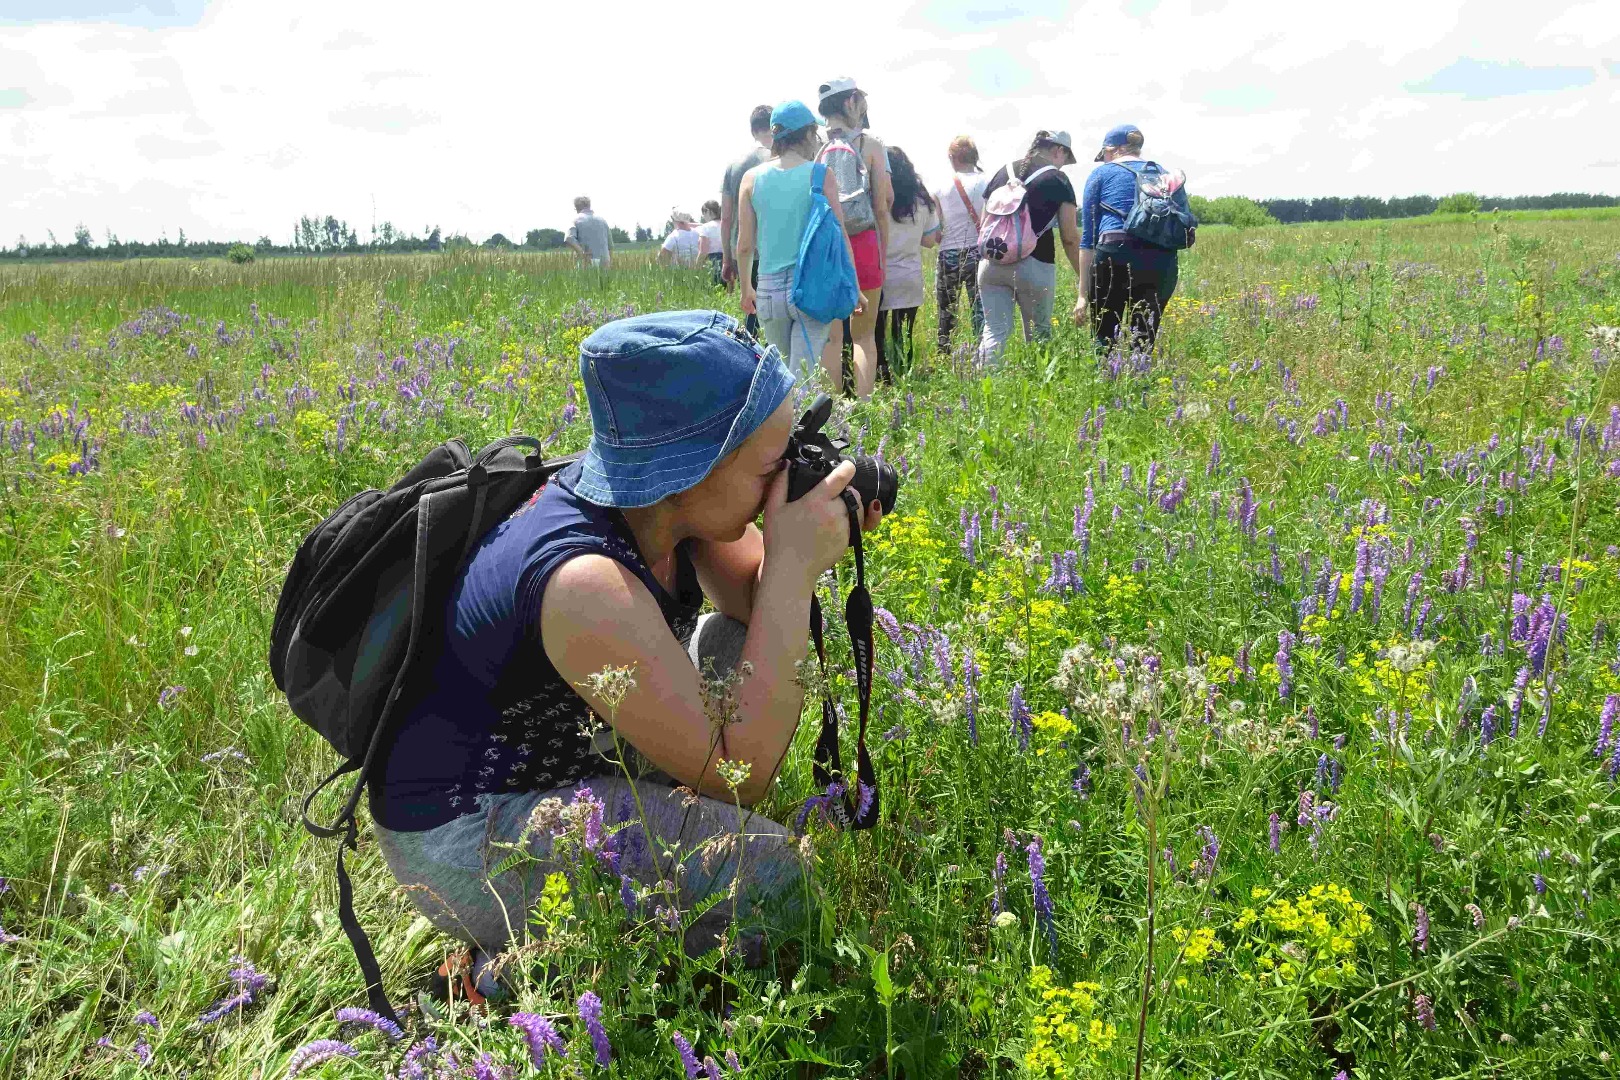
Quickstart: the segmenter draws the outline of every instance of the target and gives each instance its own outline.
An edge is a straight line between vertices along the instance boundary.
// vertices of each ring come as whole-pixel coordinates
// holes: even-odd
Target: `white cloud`
[[[1192,191],[1267,196],[1442,191],[1537,192],[1568,185],[1568,168],[1553,169],[1516,147],[1559,144],[1588,186],[1620,190],[1620,176],[1598,120],[1620,103],[1620,80],[1607,73],[1620,39],[1620,6],[1610,2],[1524,5],[1498,0],[1364,0],[1351,9],[1283,0],[1081,0],[928,0],[860,5],[867,32],[818,30],[805,7],[744,1],[428,5],[398,0],[214,0],[193,25],[122,26],[81,20],[6,27],[0,55],[0,243],[84,224],[128,236],[287,237],[300,213],[336,213],[366,235],[375,215],[414,232],[434,224],[479,237],[565,222],[573,194],[590,193],[601,213],[622,226],[661,224],[673,204],[692,210],[714,193],[726,162],[747,148],[746,115],[755,103],[810,96],[827,75],[852,72],[870,89],[875,132],[907,148],[926,178],[940,175],[949,138],[973,133],[990,165],[1016,154],[1037,126],[1069,127],[1083,151],[1121,119],[1143,125],[1153,154],[1188,170]],[[1596,70],[1591,86],[1489,97],[1489,72],[1508,64]],[[1479,99],[1408,89],[1466,59],[1487,83]]]

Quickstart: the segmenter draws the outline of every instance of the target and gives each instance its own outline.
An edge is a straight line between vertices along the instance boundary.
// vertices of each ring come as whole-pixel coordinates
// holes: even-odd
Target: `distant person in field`
[[[606,222],[593,213],[589,196],[581,196],[574,199],[575,217],[566,235],[565,242],[580,258],[582,262],[594,267],[605,268],[610,267],[612,245],[611,230]]]
[[[688,212],[677,210],[672,212],[671,230],[664,240],[657,255],[657,261],[662,265],[672,264],[683,267],[696,266],[699,258],[700,239],[693,216]]]
[[[1066,257],[1078,275],[1080,271],[1076,197],[1071,182],[1061,169],[1076,162],[1070,135],[1064,130],[1040,130],[1035,135],[1025,156],[996,171],[984,188],[987,205],[996,191],[1007,184],[1010,171],[1024,184],[1030,227],[1040,236],[1029,256],[1008,266],[981,255],[978,281],[985,319],[980,351],[984,363],[997,364],[1013,331],[1015,314],[1021,314],[1025,341],[1050,338],[1056,281],[1054,227],[1060,235]],[[1077,320],[1083,310],[1083,294],[1075,309]]]
[[[714,285],[722,284],[723,258],[723,241],[720,221],[721,213],[721,206],[718,200],[708,200],[700,208],[701,221],[697,228],[699,239],[699,262],[707,262],[710,267]]]
[[[953,139],[947,150],[953,176],[949,182],[935,189],[933,196],[942,221],[935,281],[937,312],[937,346],[941,353],[947,353],[956,324],[959,295],[965,290],[970,306],[974,343],[978,342],[983,330],[984,316],[977,283],[979,261],[978,234],[983,213],[985,187],[989,178],[979,167],[979,153],[973,140],[965,135]]]
[[[743,175],[770,158],[773,141],[771,119],[773,109],[767,105],[758,105],[750,113],[750,131],[755,143],[748,153],[727,167],[723,176],[721,205],[722,279],[728,289],[735,285],[739,272],[735,251],[739,225],[738,195]],[[745,328],[751,335],[758,336],[760,331],[758,318],[750,313],[745,320]],[[757,263],[740,270],[757,287]]]
[[[791,101],[778,105],[771,115],[774,157],[746,172],[739,188],[740,224],[735,254],[740,265],[747,265],[758,256],[758,286],[742,278],[740,303],[745,313],[758,315],[763,338],[787,358],[789,368],[801,383],[812,378],[817,362],[823,357],[831,326],[802,314],[791,302],[798,255],[812,206],[812,174],[821,141],[816,117],[803,102]],[[841,225],[844,221],[836,183],[831,168],[825,170],[822,191]],[[832,389],[836,391],[841,373],[836,365],[829,375]]]
[[[1081,304],[1076,314],[1088,313],[1098,342],[1105,348],[1114,345],[1122,326],[1128,323],[1130,336],[1145,348],[1152,349],[1164,308],[1176,289],[1179,271],[1177,251],[1157,246],[1126,233],[1125,219],[1136,201],[1138,177],[1148,168],[1159,168],[1141,157],[1145,137],[1136,125],[1123,123],[1108,132],[1094,161],[1101,162],[1091,173],[1083,187],[1080,274]],[[1188,201],[1181,173],[1164,173],[1165,186],[1178,206],[1186,210]],[[1196,232],[1188,232],[1189,248]]]
[[[880,378],[891,385],[896,374],[908,374],[914,361],[913,329],[918,312],[926,297],[921,249],[937,246],[941,232],[939,212],[903,149],[891,147],[886,151],[893,192],[883,285],[875,334]]]
[[[875,333],[891,219],[892,191],[885,148],[879,140],[867,134],[869,114],[866,94],[849,77],[839,77],[820,84],[818,110],[827,123],[827,143],[819,155],[837,180],[842,200],[845,227],[851,241],[858,283],[864,305],[848,321],[848,334],[853,343],[854,394],[863,399],[870,396],[876,381],[878,352]],[[844,325],[836,323],[822,360],[835,389],[842,384]]]

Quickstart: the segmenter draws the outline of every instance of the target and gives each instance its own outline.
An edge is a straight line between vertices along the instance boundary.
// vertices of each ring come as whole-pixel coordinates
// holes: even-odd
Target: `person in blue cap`
[[[819,322],[799,311],[791,302],[798,252],[812,208],[812,182],[816,155],[821,145],[818,122],[807,106],[796,100],[777,105],[771,116],[773,158],[749,170],[743,177],[738,198],[740,220],[736,249],[738,264],[745,265],[757,254],[758,286],[742,281],[740,303],[745,314],[758,317],[762,336],[789,360],[793,372],[801,381],[811,378],[830,335],[831,324]],[[841,226],[844,219],[833,171],[825,168],[822,190]],[[827,371],[828,385],[835,393],[841,380],[841,369]]]
[[[1178,252],[1144,242],[1125,232],[1125,218],[1137,197],[1137,178],[1150,164],[1141,157],[1145,137],[1135,124],[1119,124],[1105,135],[1095,161],[1100,162],[1085,182],[1081,202],[1080,298],[1075,320],[1090,319],[1098,343],[1105,348],[1114,345],[1122,326],[1128,325],[1131,338],[1150,350],[1155,339],[1163,309],[1173,294],[1178,280]],[[1182,180],[1177,172],[1170,179],[1179,191]]]
[[[767,793],[799,723],[804,695],[796,667],[806,657],[811,596],[817,579],[843,557],[850,539],[843,493],[855,471],[847,461],[805,496],[789,503],[783,456],[793,426],[793,378],[775,348],[761,346],[724,313],[699,310],[637,316],[606,324],[581,343],[579,364],[593,425],[589,449],[478,543],[457,580],[444,615],[441,651],[419,699],[404,718],[369,797],[380,849],[414,903],[436,926],[472,946],[476,995],[497,991],[487,961],[524,938],[527,908],[540,897],[562,808],[583,799],[599,801],[612,852],[630,895],[655,890],[653,902],[687,912],[743,872],[737,910],[764,919],[769,898],[799,891],[797,845],[784,825],[753,815],[740,830],[734,797],[749,806]],[[733,909],[727,901],[694,921],[685,944],[695,954],[714,946]],[[491,875],[519,841],[536,860]],[[684,868],[678,872],[660,853],[678,842]],[[721,771],[721,761],[747,764],[743,778]],[[883,515],[874,501],[863,524],[874,529]],[[633,788],[618,761],[642,779]],[[705,598],[716,610],[699,618]]]

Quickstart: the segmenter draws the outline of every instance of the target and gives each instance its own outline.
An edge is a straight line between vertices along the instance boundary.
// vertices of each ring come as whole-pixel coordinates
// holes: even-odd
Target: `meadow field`
[[[531,432],[562,453],[587,442],[575,349],[592,328],[628,312],[734,304],[698,273],[658,269],[640,254],[609,274],[520,253],[0,267],[0,1076],[412,1076],[1085,1077],[1588,1077],[1620,1070],[1620,734],[1620,376],[1620,214],[1593,212],[1207,231],[1190,254],[1156,354],[1098,356],[1073,326],[983,372],[966,346],[924,356],[902,384],[838,415],[852,442],[903,472],[899,509],[868,542],[872,592],[881,607],[874,752],[884,798],[879,827],[850,834],[808,814],[811,918],[762,971],[680,955],[678,934],[588,851],[548,892],[517,1000],[485,1013],[412,1009],[399,1036],[337,1012],[366,1002],[338,917],[332,846],[304,834],[298,804],[334,758],[280,701],[265,663],[270,619],[287,563],[304,532],[355,490],[389,484],[436,441]],[[451,944],[418,918],[365,837],[351,865],[392,999],[409,1003]],[[791,822],[814,795],[807,723],[766,809]],[[854,707],[842,625],[831,627],[835,694]],[[837,610],[851,570],[822,597]]]

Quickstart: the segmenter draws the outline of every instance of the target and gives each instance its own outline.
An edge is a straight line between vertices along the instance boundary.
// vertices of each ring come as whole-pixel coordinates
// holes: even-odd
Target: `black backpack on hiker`
[[[269,658],[272,675],[295,715],[322,735],[345,761],[303,799],[303,824],[314,836],[340,838],[337,859],[340,920],[360,963],[372,1009],[398,1022],[381,986],[380,966],[353,910],[353,889],[344,865],[344,847],[355,849],[358,805],[396,717],[412,696],[421,662],[435,656],[443,632],[439,623],[458,574],[476,543],[574,457],[542,460],[540,441],[529,436],[511,436],[492,443],[474,457],[459,438],[439,445],[388,491],[367,490],[350,498],[305,538],[291,564],[275,613]],[[358,773],[340,812],[328,825],[312,821],[308,813],[315,797],[339,777]]]

